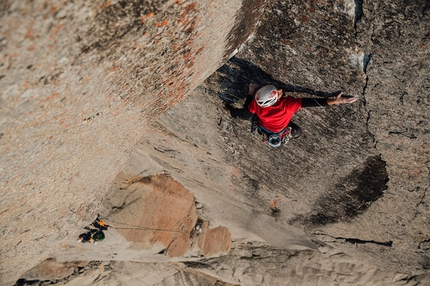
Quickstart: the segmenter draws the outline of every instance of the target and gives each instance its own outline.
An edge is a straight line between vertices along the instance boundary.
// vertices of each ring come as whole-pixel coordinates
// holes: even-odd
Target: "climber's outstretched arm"
[[[334,98],[321,99],[309,98],[303,98],[302,101],[302,107],[306,108],[307,107],[312,107],[325,106],[343,104],[347,104],[355,102],[358,98],[354,97],[342,97],[342,92],[341,92]]]

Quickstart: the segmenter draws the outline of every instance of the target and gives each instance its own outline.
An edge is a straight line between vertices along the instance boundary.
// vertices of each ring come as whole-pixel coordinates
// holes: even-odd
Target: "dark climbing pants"
[[[298,138],[302,135],[302,131],[300,127],[293,122],[291,120],[290,123],[289,122],[288,127],[291,127],[292,129],[291,133],[293,137],[293,139],[297,139]]]

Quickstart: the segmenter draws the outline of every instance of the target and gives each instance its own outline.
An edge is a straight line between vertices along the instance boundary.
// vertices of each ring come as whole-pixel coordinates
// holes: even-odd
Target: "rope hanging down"
[[[173,230],[160,229],[145,227],[123,223],[110,220],[102,219],[111,223],[123,225],[129,226],[131,227],[114,227],[112,228],[119,229],[129,229],[146,230],[156,231],[165,232],[172,232],[185,234],[185,232]]]

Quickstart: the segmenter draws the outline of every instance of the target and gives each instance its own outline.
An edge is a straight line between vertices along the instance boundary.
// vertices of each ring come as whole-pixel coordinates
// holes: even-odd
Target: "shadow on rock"
[[[291,223],[300,224],[307,226],[318,226],[347,220],[358,215],[367,209],[370,205],[381,197],[387,188],[388,176],[386,169],[386,163],[382,160],[380,156],[374,156],[367,159],[363,164],[354,170],[347,176],[326,193],[321,196],[317,199],[313,208],[313,212],[307,215],[299,215],[292,219]]]
[[[337,95],[339,91],[331,92],[325,92],[288,84],[275,79],[269,74],[251,62],[235,57],[234,57],[222,66],[212,75],[207,79],[203,85],[217,95],[222,100],[230,103],[234,103],[240,100],[244,100],[247,98],[248,90],[248,84],[252,82],[257,83],[262,86],[263,85],[271,84],[283,89],[287,93],[306,93],[315,96],[327,98]]]

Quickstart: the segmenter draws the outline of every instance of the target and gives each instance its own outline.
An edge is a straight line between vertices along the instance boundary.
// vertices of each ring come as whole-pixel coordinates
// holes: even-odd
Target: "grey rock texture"
[[[124,285],[224,285],[228,286],[239,285],[417,285],[428,282],[424,276],[408,278],[403,275],[381,271],[376,267],[355,261],[350,257],[342,253],[337,253],[329,255],[311,251],[302,251],[298,252],[272,248],[256,243],[239,245],[233,249],[229,255],[217,258],[203,259],[198,262],[160,263],[149,263],[122,261],[102,262],[98,261],[81,263],[74,265],[64,263],[64,268],[74,269],[74,273],[63,278],[54,280],[28,281],[29,284],[22,280],[22,285],[36,285],[33,283],[41,283],[38,285],[53,285],[49,283],[61,285],[117,285],[119,281]]]
[[[167,274],[147,285],[170,285],[182,280],[185,285],[213,285],[225,283],[245,285],[278,285],[287,281],[291,285],[427,285],[430,264],[429,190],[429,19],[430,7],[427,1],[292,1],[162,2],[78,2],[61,4],[35,1],[2,4],[0,85],[1,181],[4,187],[1,196],[1,282],[7,286],[47,257],[53,257],[70,268],[76,260],[105,260],[88,267],[87,275],[72,275],[71,283],[92,283],[113,273],[113,281],[126,281],[134,272]],[[117,212],[103,199],[120,190],[112,182],[120,171],[137,179],[167,173],[193,194],[198,205],[197,214],[215,226],[225,226],[232,235],[233,244],[229,254],[218,257],[181,257],[174,261],[166,256],[145,256],[135,251],[138,263],[112,261],[105,252],[110,246],[106,240],[87,252],[76,248],[76,234],[100,212],[109,219]],[[249,132],[250,122],[231,119],[221,107],[221,99],[242,106],[249,82],[277,84],[293,97],[328,97],[340,90],[360,98],[355,104],[325,108],[319,107],[300,110],[292,119],[305,131],[301,138],[277,149],[270,148]],[[226,61],[237,47],[237,55]]]
[[[78,229],[85,222],[91,220],[110,184],[129,156],[130,150],[142,135],[146,126],[170,106],[179,101],[221,65],[235,49],[235,30],[242,26],[244,37],[253,30],[254,21],[242,22],[236,15],[242,7],[242,1],[193,2],[189,1],[77,1],[70,2],[46,1],[3,1],[1,5],[0,82],[1,193],[1,243],[0,280],[6,284],[17,279],[19,275],[47,257],[59,246],[72,229]],[[256,13],[261,5],[245,7]]]
[[[328,239],[336,237],[360,243],[351,248],[383,259],[385,265],[399,269],[427,271],[430,258],[422,246],[429,238],[428,204],[429,170],[429,122],[428,118],[429,104],[429,53],[429,4],[425,1],[406,2],[396,1],[386,5],[378,2],[364,3],[357,1],[323,1],[319,2],[291,1],[275,1],[269,3],[260,26],[249,42],[232,62],[212,76],[213,81],[225,84],[223,99],[236,102],[237,97],[228,94],[245,94],[247,80],[260,83],[275,82],[286,90],[324,96],[338,90],[360,97],[359,104],[334,108],[300,111],[293,120],[305,130],[305,135],[282,152],[246,151],[249,156],[260,159],[245,163],[242,156],[237,161],[257,188],[277,189],[284,196],[305,204],[288,221]],[[274,165],[279,169],[268,168],[272,178],[256,177],[257,171]],[[380,250],[375,254],[374,242],[378,242]],[[240,141],[237,147],[246,150],[245,144]],[[287,167],[277,158],[284,157]],[[295,96],[310,96],[301,94],[291,93]],[[227,82],[236,77],[236,82]]]
[[[278,185],[257,189],[240,182],[247,181],[247,169],[227,161],[240,151],[236,147],[246,141],[250,150],[262,148],[258,138],[253,138],[247,129],[250,123],[232,121],[219,106],[220,100],[199,88],[173,109],[165,113],[149,132],[150,136],[143,139],[137,144],[125,168],[118,177],[123,183],[112,187],[111,196],[120,196],[126,185],[133,186],[133,181],[146,180],[148,175],[167,172],[194,193],[198,215],[210,221],[212,225],[225,225],[232,234],[233,245],[231,251],[226,255],[210,258],[192,254],[179,258],[180,263],[169,263],[169,258],[157,252],[142,255],[137,248],[115,242],[122,237],[115,232],[123,210],[132,212],[138,207],[131,205],[137,202],[135,192],[128,194],[129,207],[118,202],[113,210],[111,197],[106,202],[104,211],[108,221],[113,220],[114,229],[108,239],[95,246],[90,245],[82,250],[72,241],[77,234],[71,236],[69,249],[57,252],[57,261],[88,259],[103,260],[110,265],[101,270],[99,266],[80,274],[76,270],[73,275],[55,281],[59,284],[73,285],[83,284],[114,285],[119,281],[127,285],[231,285],[418,285],[425,285],[429,278],[422,274],[411,272],[385,260],[372,257],[372,253],[379,255],[392,249],[387,245],[329,236],[318,230],[314,235],[301,231],[289,223],[289,218],[303,209],[310,208],[306,203],[283,196]],[[151,217],[151,213],[146,212],[147,207],[141,206],[142,213],[136,212],[136,217]],[[274,202],[280,212],[276,221],[271,208]],[[233,127],[242,130],[237,138],[231,135]],[[259,160],[254,160],[256,168],[261,167]],[[126,259],[142,262],[120,262]],[[251,160],[244,155],[242,161]],[[125,220],[130,226],[136,223]],[[176,204],[175,208],[181,209],[181,204]],[[151,235],[142,235],[145,239]]]

